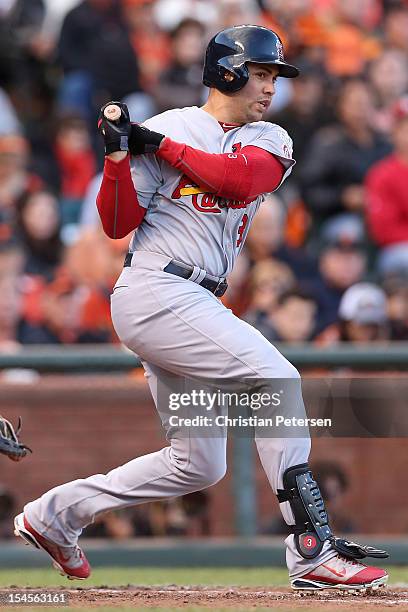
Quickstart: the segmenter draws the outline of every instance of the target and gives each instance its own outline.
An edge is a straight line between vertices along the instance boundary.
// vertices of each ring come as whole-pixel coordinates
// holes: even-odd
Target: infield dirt
[[[352,609],[366,612],[374,610],[379,611],[393,609],[408,611],[408,589],[396,588],[383,589],[372,594],[352,594],[327,591],[323,593],[302,595],[285,588],[266,589],[265,587],[255,588],[227,588],[184,586],[149,587],[129,586],[125,588],[64,588],[51,590],[66,593],[70,608],[80,608],[87,609],[97,607],[130,609],[134,610],[148,608],[160,610],[183,609],[187,611],[204,609],[219,610],[287,610],[293,612],[302,610],[313,611],[338,612],[347,611]],[[5,593],[18,592],[35,593],[36,589],[10,589],[0,589],[0,596],[4,597]],[[15,610],[18,606],[6,607],[2,610]],[[44,610],[57,609],[50,606],[40,608]],[[59,606],[60,610],[68,609],[64,606]],[[26,611],[31,606],[23,606]],[[34,611],[40,607],[32,607]]]

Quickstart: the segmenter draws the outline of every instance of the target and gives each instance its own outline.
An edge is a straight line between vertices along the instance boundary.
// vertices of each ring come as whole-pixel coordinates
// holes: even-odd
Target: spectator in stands
[[[126,509],[113,512],[109,512],[103,513],[96,518],[95,522],[87,527],[83,532],[82,537],[89,538],[107,538],[117,540],[129,539],[134,536],[134,531],[130,513]]]
[[[0,135],[0,245],[12,241],[14,237],[15,207],[17,199],[26,191],[32,191],[39,188],[41,184],[41,179],[28,171],[29,155],[29,147],[25,138],[16,134]]]
[[[313,140],[300,173],[304,199],[313,216],[314,228],[318,227],[323,220],[341,212],[363,213],[365,200],[363,181],[366,173],[371,166],[390,152],[390,146],[381,135],[372,129],[373,113],[373,96],[371,88],[361,80],[351,80],[340,91],[337,107],[340,124],[318,130]]]
[[[0,540],[3,539],[12,537],[12,531],[10,528],[10,523],[12,522],[15,509],[16,505],[16,501],[12,493],[9,491],[4,486],[0,484]]]
[[[218,12],[218,3],[206,0],[155,0],[154,13],[155,20],[160,28],[167,32],[171,32],[183,20],[189,18],[197,20],[204,24],[215,32],[218,28],[217,24]]]
[[[337,314],[341,298],[345,290],[363,279],[366,273],[367,265],[367,257],[363,241],[364,229],[361,219],[352,215],[342,215],[327,222],[323,227],[323,243],[318,259],[320,276],[302,283],[307,290],[314,295],[318,303],[317,332],[320,332],[337,321]]]
[[[384,48],[389,49],[397,49],[408,55],[408,8],[406,4],[402,3],[395,3],[395,5],[390,7],[385,16],[383,25],[384,37]]]
[[[293,81],[290,103],[276,114],[272,109],[271,121],[283,127],[290,135],[293,140],[296,162],[289,179],[292,184],[296,181],[296,177],[303,163],[308,146],[315,132],[332,118],[325,102],[327,95],[325,91],[325,79],[322,71],[317,70],[315,65],[310,62],[298,62],[301,76]]]
[[[380,16],[378,0],[368,0],[357,2],[353,0],[335,0],[331,23],[326,32],[325,46],[326,50],[326,69],[330,74],[340,78],[351,77],[356,77],[362,74],[368,62],[378,56],[381,50],[380,44],[370,31]]]
[[[220,30],[240,24],[250,23],[253,24],[261,24],[261,19],[259,6],[255,0],[218,0],[217,4],[218,14],[218,18],[217,29]]]
[[[135,537],[164,536],[210,536],[209,503],[210,497],[206,491],[197,491],[172,500],[159,501],[151,503],[144,507],[138,506],[134,508],[121,510],[116,512],[107,512],[99,516],[96,522],[85,529],[82,536],[94,538],[127,539]]]
[[[383,288],[386,294],[387,304],[387,313],[390,329],[390,336],[391,340],[402,341],[408,341],[408,273],[407,275],[390,277],[383,282]]]
[[[58,44],[58,61],[64,72],[64,76],[59,88],[58,105],[60,112],[72,112],[81,114],[84,118],[90,120],[92,129],[99,108],[109,99],[120,99],[130,93],[140,90],[138,61],[131,43],[127,27],[123,24],[116,0],[83,0],[68,13],[63,21]]]
[[[0,115],[2,118],[0,125],[0,134],[1,136],[9,134],[16,134],[20,133],[21,129],[21,125],[16,112],[7,93],[4,89],[0,87]]]
[[[123,266],[124,256],[128,249],[129,238],[124,238],[120,240],[110,240],[104,233],[100,225],[96,227],[82,231],[77,240],[66,249],[64,264],[67,271],[75,286],[82,288],[82,302],[80,319],[83,330],[88,330],[85,337],[82,332],[81,341],[84,342],[86,337],[90,338],[95,337],[95,341],[101,341],[118,342],[117,337],[113,329],[110,313],[110,296],[115,282]],[[88,257],[91,252],[93,257]]]
[[[24,134],[30,144],[31,153],[30,166],[47,183],[52,179],[47,173],[48,168],[47,163],[50,157],[48,133],[52,118],[54,106],[54,85],[57,73],[55,69],[54,58],[55,38],[49,31],[46,21],[46,0],[13,0],[3,3],[11,7],[6,18],[5,25],[6,33],[0,32],[2,50],[0,64],[7,64],[4,80],[1,75],[2,71],[0,66],[0,81],[10,96],[20,122],[24,127]]]
[[[82,299],[81,290],[73,285],[72,281],[66,273],[62,272],[55,275],[55,280],[48,282],[40,277],[30,277],[24,288],[22,316],[19,325],[18,340],[23,344],[55,344],[72,343],[77,340],[79,333],[80,308]]]
[[[210,497],[207,491],[197,491],[178,498],[156,502],[149,505],[150,509],[149,515],[152,535],[159,536],[184,536],[201,535],[206,536],[210,535],[210,520],[209,516],[210,504]]]
[[[92,292],[87,286],[76,283],[66,268],[61,267],[57,272],[53,281],[47,282],[39,277],[30,277],[24,288],[22,316],[19,325],[18,340],[23,344],[61,344],[84,343],[104,343],[112,341],[113,332],[111,323],[108,323],[109,309],[109,296]]]
[[[194,535],[207,536],[211,535],[210,514],[210,504],[211,496],[207,490],[203,490],[190,493],[183,496],[180,499],[182,507],[187,518],[187,531],[186,535]]]
[[[391,266],[398,265],[399,260],[402,268],[408,265],[408,196],[407,192],[408,172],[408,98],[402,98],[395,108],[395,120],[392,135],[394,149],[393,153],[372,167],[366,178],[367,200],[367,220],[371,235],[376,244],[381,248],[378,265],[381,272],[389,272]]]
[[[246,252],[250,259],[252,264],[272,257],[281,261],[287,264],[298,279],[313,279],[317,277],[318,273],[315,263],[303,249],[290,247],[285,244],[285,211],[283,205],[278,196],[273,194],[269,194],[261,205],[253,221],[245,244]]]
[[[374,93],[375,99],[374,124],[376,129],[389,137],[393,126],[395,103],[406,93],[408,86],[408,55],[401,51],[394,49],[388,49],[383,53],[371,64],[369,74]]]
[[[387,322],[386,301],[386,297],[383,291],[376,285],[369,283],[358,283],[349,288],[344,294],[341,300],[338,313],[339,321],[339,340],[354,343],[363,343],[389,339],[389,331]]]
[[[62,226],[69,224],[78,224],[80,218],[82,203],[89,184],[96,172],[96,162],[90,140],[86,123],[81,117],[73,115],[62,118],[58,123],[55,141],[55,152],[60,174],[61,196],[60,200],[61,210],[61,222]]]
[[[171,58],[170,51],[170,45],[168,37],[166,33],[160,30],[154,17],[154,0],[121,0],[125,24],[129,33],[129,38],[140,68],[140,80],[143,90],[152,93],[160,75],[169,63]]]
[[[321,52],[323,44],[327,37],[323,21],[313,5],[313,0],[263,0],[261,3],[263,10],[262,17],[264,25],[277,32],[282,39],[286,54],[289,58],[302,54],[305,50],[308,57],[311,49],[316,62],[322,58]]]
[[[119,240],[111,240],[104,233],[101,226],[83,230],[77,240],[67,248],[65,253],[64,264],[75,283],[93,289],[102,289],[109,296],[113,288],[116,279],[123,267],[124,258],[128,248],[129,236]],[[88,257],[91,252],[93,257]]]
[[[1,61],[8,65],[3,72],[3,65],[0,69],[1,76],[6,78],[0,80],[8,87],[15,88],[20,95],[25,93],[27,97],[22,99],[16,99],[13,95],[13,100],[23,105],[27,98],[35,95],[36,87],[45,85],[43,81],[47,69],[50,64],[54,42],[44,25],[46,13],[46,5],[45,0],[8,0],[1,3],[0,11],[1,43]],[[25,110],[30,113],[29,105],[25,104]]]
[[[16,215],[18,236],[24,255],[24,261],[23,270],[24,274],[43,277],[50,280],[54,277],[55,270],[61,262],[63,251],[63,245],[60,238],[60,217],[58,200],[52,192],[43,189],[32,192],[25,192],[16,204]]]
[[[13,352],[17,350],[19,346],[17,339],[17,328],[21,310],[21,302],[20,279],[22,260],[21,255],[17,247],[10,247],[0,250],[0,352]]]
[[[299,289],[294,288],[283,293],[277,298],[277,302],[255,326],[270,342],[302,343],[310,340],[313,336],[316,324],[317,305],[313,296]]]
[[[247,312],[245,314],[245,320],[255,327],[259,329],[263,326],[263,322],[268,319],[268,316],[275,310],[280,296],[295,287],[296,283],[296,279],[290,268],[285,264],[273,258],[269,258],[257,263],[252,269],[248,285],[248,292],[250,300]]]
[[[201,22],[191,19],[184,19],[170,34],[172,57],[171,63],[161,75],[154,89],[153,93],[158,113],[173,108],[181,108],[186,106],[199,105],[203,101],[202,67],[203,48],[205,37],[205,28]]]

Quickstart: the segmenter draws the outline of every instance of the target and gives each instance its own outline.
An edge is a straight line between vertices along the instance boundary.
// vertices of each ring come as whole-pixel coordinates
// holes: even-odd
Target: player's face
[[[237,111],[239,110],[242,116],[242,120],[247,123],[261,120],[268,110],[271,104],[272,98],[275,92],[275,86],[279,71],[276,66],[263,64],[248,63],[249,79],[244,88],[238,92],[237,99]]]

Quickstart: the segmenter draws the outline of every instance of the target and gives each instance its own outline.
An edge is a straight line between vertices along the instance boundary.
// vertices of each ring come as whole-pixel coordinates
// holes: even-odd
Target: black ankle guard
[[[290,527],[294,534],[296,547],[301,556],[307,559],[315,558],[321,552],[324,542],[333,537],[323,499],[318,485],[314,479],[311,471],[307,463],[288,468],[283,475],[283,481],[284,489],[279,490],[277,495],[279,503],[289,502],[295,518],[295,525]]]

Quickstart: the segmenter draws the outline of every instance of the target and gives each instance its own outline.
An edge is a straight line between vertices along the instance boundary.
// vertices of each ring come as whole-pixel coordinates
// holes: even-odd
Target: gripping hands
[[[148,153],[154,153],[159,147],[164,135],[150,130],[136,123],[131,123],[128,109],[125,103],[118,102],[107,102],[101,109],[98,121],[98,128],[104,140],[105,148],[105,155],[118,151],[128,151],[133,155],[138,155]],[[119,108],[120,112],[119,117],[114,111],[113,106]]]
[[[109,102],[101,108],[98,120],[98,128],[104,140],[105,152],[105,156],[117,151],[129,151],[129,138],[131,130],[131,125],[129,113],[126,104],[119,102]],[[120,112],[119,116],[114,111],[114,107],[118,108]],[[109,117],[116,117],[114,119]]]

